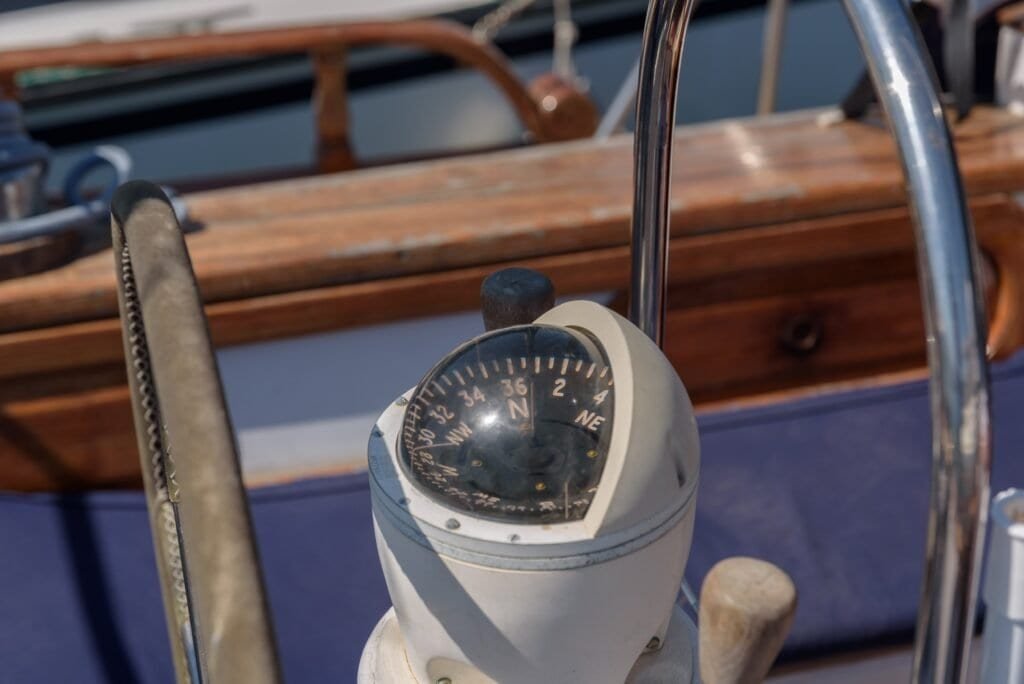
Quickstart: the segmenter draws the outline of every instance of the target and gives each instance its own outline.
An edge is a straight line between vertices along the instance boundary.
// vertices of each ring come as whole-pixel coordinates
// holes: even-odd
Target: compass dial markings
[[[516,518],[535,523],[581,519],[587,511],[603,467],[610,435],[614,403],[606,383],[612,379],[605,356],[595,341],[579,332],[547,326],[525,326],[490,333],[457,350],[421,383],[407,412],[400,445],[404,464],[416,482],[455,507],[487,517]],[[461,383],[456,394],[428,395],[427,391],[449,373]],[[480,374],[469,375],[472,368],[461,359],[469,355]],[[487,372],[488,366],[500,372],[497,378]]]

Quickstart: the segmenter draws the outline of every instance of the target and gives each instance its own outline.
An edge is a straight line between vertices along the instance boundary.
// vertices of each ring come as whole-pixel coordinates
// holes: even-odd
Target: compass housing
[[[692,407],[678,376],[657,346],[625,319],[592,301],[567,302],[543,315],[534,324],[491,332],[456,349],[382,414],[368,444],[369,470],[378,548],[414,681],[429,684],[456,671],[460,682],[580,681],[621,684],[653,636],[663,641],[690,547],[699,463],[698,442]],[[599,383],[571,382],[573,372],[585,381],[591,363],[609,391],[598,404]],[[513,509],[498,512],[473,500],[490,495]],[[510,456],[482,476],[473,461]],[[561,507],[540,506],[558,486],[562,488]],[[474,400],[474,407],[443,401],[435,381],[456,401]],[[487,417],[494,412],[500,427],[489,440]],[[471,379],[465,366],[482,363],[492,377],[484,378],[478,364]],[[415,462],[419,453],[433,453],[426,467]],[[440,427],[459,431],[454,441]]]

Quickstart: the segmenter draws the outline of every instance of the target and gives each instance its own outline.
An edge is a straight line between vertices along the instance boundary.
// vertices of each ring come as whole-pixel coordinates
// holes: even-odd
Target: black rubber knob
[[[525,268],[507,268],[492,274],[485,279],[481,287],[482,312],[486,330],[493,330],[512,326],[529,324],[554,306],[555,291],[552,282],[544,274]]]

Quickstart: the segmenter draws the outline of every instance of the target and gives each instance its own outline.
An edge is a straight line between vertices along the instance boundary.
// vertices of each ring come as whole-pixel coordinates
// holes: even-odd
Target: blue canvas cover
[[[885,640],[909,639],[913,628],[922,572],[930,464],[930,420],[925,382],[831,394],[754,409],[727,411],[701,416],[703,456],[695,538],[687,573],[694,587],[716,560],[733,555],[750,555],[774,561],[792,575],[800,592],[800,606],[786,652],[792,657]],[[174,681],[144,501],[137,492],[105,492],[82,495],[0,494],[0,682],[163,683]],[[291,684],[353,681],[363,642],[389,603],[374,546],[366,475],[354,474],[253,490],[252,509],[286,677]],[[1024,460],[1019,455],[1024,438],[1024,362],[1019,360],[994,370],[995,450],[994,490],[1024,483]]]

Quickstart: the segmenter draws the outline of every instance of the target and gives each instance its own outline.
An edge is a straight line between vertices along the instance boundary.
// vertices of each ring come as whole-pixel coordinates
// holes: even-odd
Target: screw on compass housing
[[[485,328],[489,331],[512,326],[529,324],[554,306],[555,291],[551,280],[541,273],[530,269],[514,267],[501,270],[490,275],[483,282],[481,288],[481,304]]]

